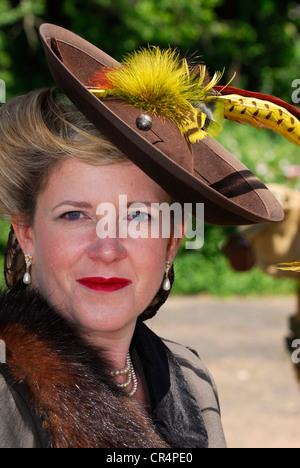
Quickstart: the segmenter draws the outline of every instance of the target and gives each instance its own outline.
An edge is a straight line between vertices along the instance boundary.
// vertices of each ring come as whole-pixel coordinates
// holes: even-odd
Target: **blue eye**
[[[140,222],[147,221],[151,219],[151,215],[148,213],[143,212],[139,211],[134,211],[136,212],[129,213],[128,216],[130,218],[133,220]]]
[[[68,212],[62,215],[62,218],[66,218],[71,221],[79,220],[82,213],[79,211],[70,211],[72,212]]]

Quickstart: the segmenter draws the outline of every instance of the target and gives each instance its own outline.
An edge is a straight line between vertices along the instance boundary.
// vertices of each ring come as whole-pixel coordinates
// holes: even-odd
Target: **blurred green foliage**
[[[298,1],[266,0],[256,0],[256,2],[242,2],[238,0],[62,0],[0,0],[0,78],[6,80],[9,97],[45,85],[53,85],[43,54],[37,31],[40,24],[44,22],[51,22],[70,29],[90,41],[119,60],[126,53],[149,43],[165,47],[169,45],[176,47],[187,56],[200,56],[207,64],[212,71],[225,69],[229,78],[237,71],[235,84],[246,88],[275,94],[286,100],[290,100],[291,82],[299,77],[300,39],[299,33],[300,19],[300,7]]]
[[[257,0],[253,2],[243,2],[239,0],[0,0],[0,78],[6,82],[7,99],[35,88],[55,85],[48,69],[38,35],[38,28],[41,23],[48,22],[60,25],[80,35],[119,60],[127,53],[137,48],[150,44],[177,47],[183,55],[194,60],[204,60],[211,72],[225,69],[224,84],[236,73],[233,85],[257,91],[276,95],[291,103],[292,82],[300,77],[299,67],[300,55],[300,6],[298,1],[288,0]],[[238,274],[231,271],[226,260],[220,251],[220,244],[234,229],[206,226],[204,247],[198,252],[181,249],[176,262],[177,281],[174,291],[179,293],[204,292],[215,294],[285,293],[295,289],[292,282],[274,280],[255,270],[248,273]],[[219,141],[237,156],[266,182],[278,182],[298,186],[298,180],[287,180],[288,167],[298,163],[300,149],[267,131],[260,132],[234,123],[225,123]],[[0,259],[3,253],[8,233],[8,225],[0,225]]]

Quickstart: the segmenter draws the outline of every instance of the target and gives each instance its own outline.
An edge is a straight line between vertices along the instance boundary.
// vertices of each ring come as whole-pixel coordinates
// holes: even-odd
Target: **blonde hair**
[[[11,100],[0,109],[0,213],[5,217],[17,216],[26,224],[32,224],[34,217],[38,195],[46,188],[50,175],[56,167],[68,158],[75,158],[94,165],[100,165],[124,162],[129,160],[119,150],[96,129],[76,107],[57,95],[56,91],[47,88],[30,92],[26,95],[17,97]]]

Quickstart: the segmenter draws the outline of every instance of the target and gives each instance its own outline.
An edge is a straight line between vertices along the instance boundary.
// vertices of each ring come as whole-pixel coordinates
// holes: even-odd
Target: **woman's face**
[[[111,229],[105,239],[99,228],[109,227],[103,220],[113,223],[111,216],[114,210],[105,211],[106,203],[115,208],[116,220],[122,220],[123,234],[126,223],[135,232],[149,230],[150,216],[157,217],[157,212],[149,206],[153,203],[170,202],[170,196],[136,166],[130,162],[103,166],[92,166],[74,159],[68,159],[51,175],[46,189],[39,197],[33,227],[21,228],[14,224],[23,252],[32,254],[33,260],[32,275],[33,283],[51,303],[57,307],[84,331],[115,332],[134,325],[137,318],[149,304],[160,287],[163,278],[166,259],[172,262],[181,240],[172,238],[153,238],[149,235],[142,237],[123,235],[116,228],[115,235]],[[133,210],[124,205],[125,195],[129,206],[142,201],[141,209],[136,205]],[[123,196],[121,206],[119,195]],[[145,213],[145,203],[148,208]]]

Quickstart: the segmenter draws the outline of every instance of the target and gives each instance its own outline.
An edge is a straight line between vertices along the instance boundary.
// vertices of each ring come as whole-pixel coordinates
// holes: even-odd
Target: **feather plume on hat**
[[[162,50],[157,47],[150,47],[129,55],[122,63],[122,67],[102,69],[94,74],[90,84],[89,90],[102,100],[111,97],[123,100],[133,107],[137,107],[155,115],[159,115],[169,119],[174,122],[192,144],[208,136],[215,137],[223,130],[220,121],[224,116],[223,103],[213,96],[213,89],[221,79],[222,73],[216,72],[211,80],[207,80],[206,65],[200,65],[194,70],[190,70],[186,60],[181,60],[177,51],[172,49]]]
[[[215,90],[221,94],[218,99],[224,101],[224,115],[226,119],[242,123],[249,124],[260,130],[263,127],[268,128],[280,134],[296,145],[300,146],[300,110],[293,106],[278,98],[273,96],[249,91],[227,86],[225,87],[216,86]]]
[[[217,71],[210,80],[204,63],[190,68],[186,59],[180,59],[179,52],[171,49],[163,50],[153,46],[128,55],[120,65],[115,68],[103,68],[94,74],[90,82],[89,90],[100,99],[114,98],[122,100],[132,106],[137,107],[151,113],[168,118],[176,124],[189,142],[193,144],[203,139],[208,135],[214,138],[218,136],[222,129],[221,122],[223,118],[245,124],[249,124],[260,130],[263,126],[280,134],[296,145],[300,146],[300,110],[293,106],[273,96],[257,93],[228,86],[218,86],[223,74]]]

